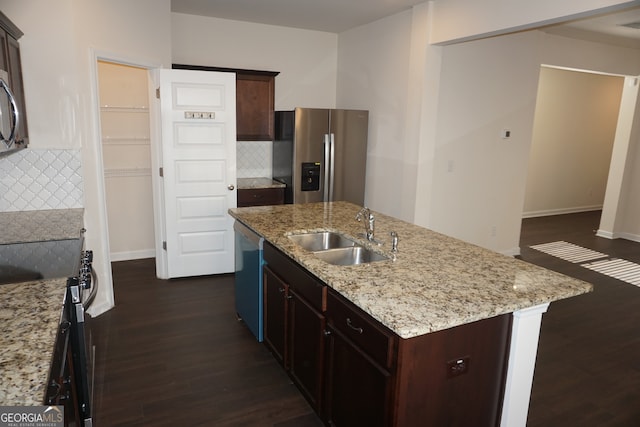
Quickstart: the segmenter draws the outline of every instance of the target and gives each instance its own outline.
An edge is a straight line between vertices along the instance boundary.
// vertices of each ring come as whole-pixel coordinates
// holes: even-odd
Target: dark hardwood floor
[[[621,239],[611,240],[594,236],[599,224],[600,212],[584,213],[524,220],[521,237],[521,258],[527,261],[593,283],[595,292],[551,304],[543,319],[528,422],[529,427],[577,426],[588,427],[640,426],[640,288],[528,248],[529,245],[562,240],[635,262],[640,263],[640,244]]]
[[[96,384],[96,426],[258,426],[301,427],[323,425],[265,347],[257,342],[235,315],[232,275],[163,281],[155,278],[154,260],[150,259],[113,263],[116,308],[92,320],[94,339],[97,345]],[[640,426],[640,289],[528,248],[532,244],[563,240],[640,263],[640,244],[626,241],[601,239],[593,234],[599,223],[599,212],[523,220],[521,259],[594,283],[595,291],[590,294],[553,303],[544,316],[528,423],[530,427]]]
[[[96,377],[96,426],[271,426],[286,427],[323,425],[266,348],[256,340],[242,323],[236,319],[233,290],[233,275],[213,276],[165,281],[156,279],[154,259],[113,263],[116,308],[92,320],[91,325],[97,348]]]

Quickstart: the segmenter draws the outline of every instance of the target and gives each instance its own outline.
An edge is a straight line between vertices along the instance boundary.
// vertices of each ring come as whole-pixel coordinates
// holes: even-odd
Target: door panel
[[[234,254],[233,221],[226,211],[236,206],[235,74],[225,73],[184,70],[161,70],[161,101],[163,161],[168,278],[234,272]]]
[[[296,108],[295,115],[294,154],[293,177],[295,191],[294,198],[294,203],[299,203],[318,202],[323,201],[324,187],[324,181],[325,177],[324,172],[325,163],[324,156],[324,143],[325,135],[328,135],[329,117],[329,110],[321,109]],[[302,178],[301,164],[304,163],[320,163],[320,187],[318,191],[301,191],[301,184]]]
[[[360,205],[364,205],[364,197],[365,185],[368,126],[368,112],[357,110],[331,110],[331,132],[334,136],[334,144],[333,197],[334,201],[344,200]]]

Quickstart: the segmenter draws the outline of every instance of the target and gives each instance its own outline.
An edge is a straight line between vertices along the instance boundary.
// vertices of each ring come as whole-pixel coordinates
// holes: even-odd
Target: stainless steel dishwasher
[[[263,238],[236,220],[234,224],[235,244],[235,302],[238,318],[243,321],[259,342],[263,342],[263,282],[262,278],[263,258]]]

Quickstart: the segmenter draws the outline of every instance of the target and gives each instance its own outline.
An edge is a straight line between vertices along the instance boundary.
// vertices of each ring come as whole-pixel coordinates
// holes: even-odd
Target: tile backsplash
[[[238,141],[236,146],[237,152],[237,178],[250,178],[259,177],[272,178],[272,141]]]
[[[43,150],[25,149],[13,154],[0,158],[0,212],[35,210],[79,208],[83,207],[83,192],[80,150]]]
[[[41,150],[28,148],[0,158],[0,212],[38,210],[83,208],[83,183],[80,150]],[[272,177],[272,141],[237,141],[237,178]]]

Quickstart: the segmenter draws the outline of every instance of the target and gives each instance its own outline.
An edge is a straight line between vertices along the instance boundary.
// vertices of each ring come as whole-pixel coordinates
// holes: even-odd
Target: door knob
[[[229,186],[228,184],[228,190],[232,191],[233,190],[235,189],[234,185],[230,184]]]

